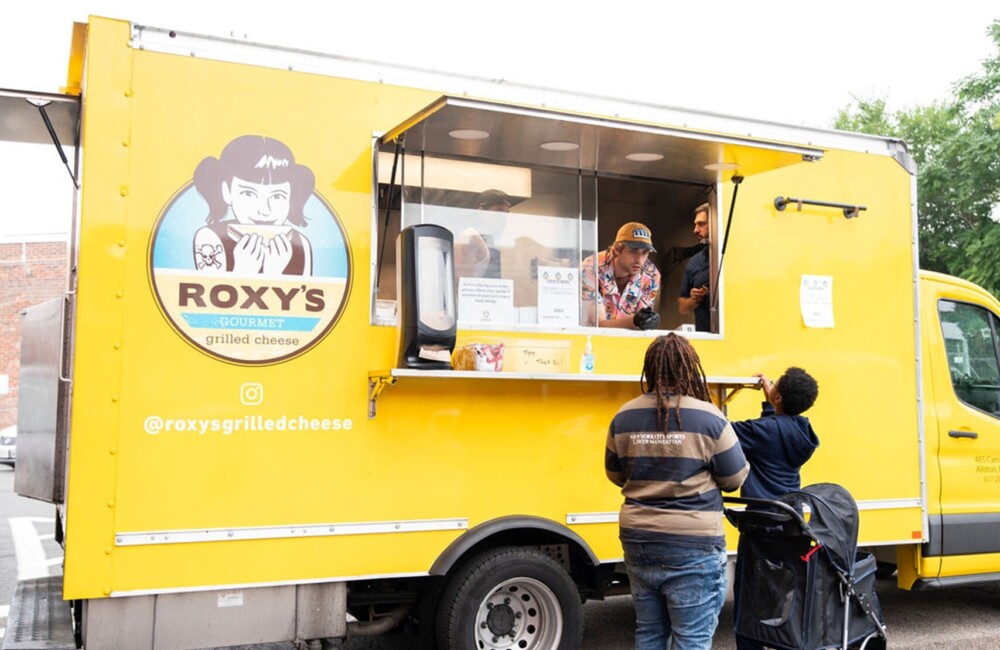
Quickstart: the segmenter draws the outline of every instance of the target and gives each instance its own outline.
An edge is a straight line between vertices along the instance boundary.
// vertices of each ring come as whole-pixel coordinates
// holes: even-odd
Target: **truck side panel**
[[[370,325],[373,222],[372,134],[397,125],[439,96],[430,91],[130,49],[128,24],[94,19],[88,39],[77,344],[69,485],[65,596],[74,598],[395,576],[421,576],[464,530],[510,515],[538,516],[576,532],[603,563],[621,560],[616,521],[621,495],[604,477],[602,462],[607,424],[617,407],[639,391],[638,382],[405,377],[380,392],[375,418],[369,418],[368,377],[396,366],[396,328]],[[910,174],[889,156],[830,150],[818,164],[806,162],[749,177],[741,187],[724,265],[723,334],[695,340],[708,374],[738,377],[800,364],[820,379],[821,400],[809,413],[823,442],[804,473],[804,482],[841,482],[862,502],[862,541],[881,545],[922,535],[912,268]],[[314,177],[294,255],[311,260],[313,272],[225,274],[218,266],[236,250],[228,232],[212,235],[208,193],[235,196],[236,179],[227,177],[199,187],[199,172],[245,136],[282,143]],[[528,340],[568,342],[575,361],[592,333],[598,374],[638,375],[649,335],[610,336],[582,329],[517,333]],[[834,328],[804,327],[799,296],[804,275],[833,278]],[[868,206],[858,219],[808,207],[777,212],[773,200],[780,194],[842,199]],[[756,416],[760,395],[748,391],[729,405],[733,418]],[[459,344],[499,333],[461,330]],[[732,187],[720,184],[720,205],[728,206]],[[232,327],[227,337],[217,335],[222,319]],[[255,161],[270,170],[270,153]]]

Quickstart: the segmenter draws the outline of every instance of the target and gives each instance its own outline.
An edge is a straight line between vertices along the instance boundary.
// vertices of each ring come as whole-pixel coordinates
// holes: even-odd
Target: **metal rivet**
[[[115,455],[117,453],[117,449],[114,447],[112,447],[109,451],[109,452],[111,455]]]
[[[123,238],[122,240],[119,240],[118,245],[123,248],[126,246],[126,242]]]
[[[111,398],[112,403],[113,402],[115,402],[119,401],[119,395],[117,394],[113,394]]]
[[[112,508],[115,506],[115,502],[112,500],[111,500],[107,502],[107,506],[108,508]]]

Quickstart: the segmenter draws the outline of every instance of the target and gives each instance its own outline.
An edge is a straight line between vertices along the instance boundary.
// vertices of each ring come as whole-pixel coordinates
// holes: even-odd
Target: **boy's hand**
[[[761,390],[763,390],[766,400],[773,405],[772,396],[774,389],[774,383],[762,373],[755,373],[753,376],[758,378],[758,385]]]

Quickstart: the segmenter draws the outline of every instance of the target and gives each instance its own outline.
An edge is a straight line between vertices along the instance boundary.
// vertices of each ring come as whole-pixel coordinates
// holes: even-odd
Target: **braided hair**
[[[673,333],[655,339],[648,348],[645,357],[641,383],[643,393],[652,392],[656,394],[658,423],[666,434],[669,428],[669,394],[678,395],[678,404],[676,408],[678,427],[681,427],[679,401],[680,396],[689,396],[704,401],[710,401],[710,396],[699,356],[688,340]]]

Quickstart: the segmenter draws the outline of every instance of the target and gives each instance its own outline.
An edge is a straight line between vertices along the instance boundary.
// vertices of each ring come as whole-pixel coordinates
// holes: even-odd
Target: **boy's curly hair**
[[[776,387],[782,399],[781,403],[785,413],[789,415],[798,415],[810,408],[814,403],[818,395],[818,382],[803,369],[798,367],[789,367],[776,383]]]

